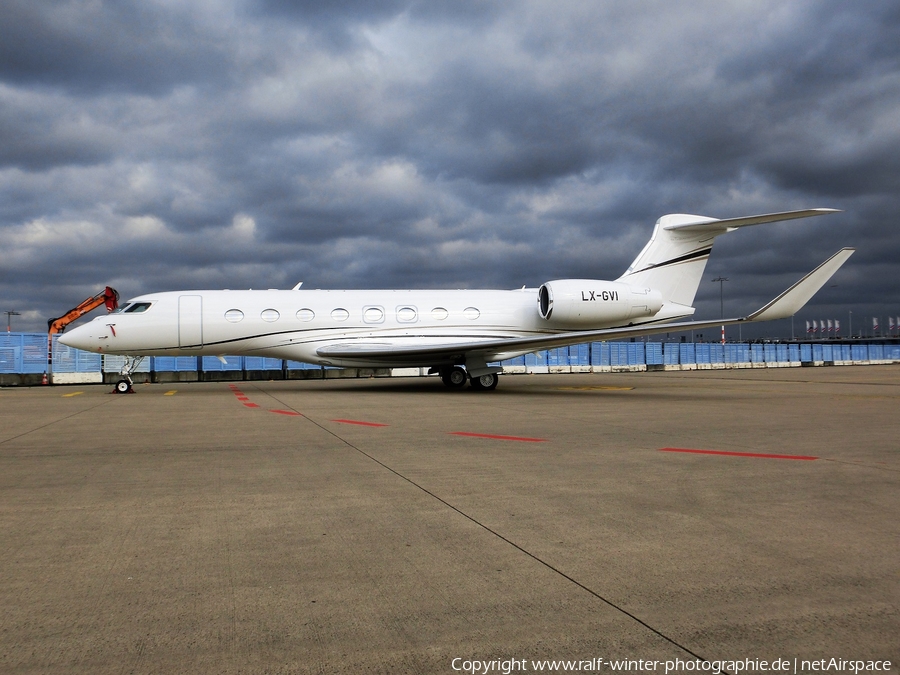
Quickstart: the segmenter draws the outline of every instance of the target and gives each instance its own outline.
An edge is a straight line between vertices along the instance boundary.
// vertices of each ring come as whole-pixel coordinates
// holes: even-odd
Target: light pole
[[[848,331],[848,337],[852,339],[852,310],[849,310]]]
[[[724,321],[724,303],[723,288],[724,282],[729,281],[729,279],[724,277],[719,276],[711,281],[720,283],[720,318]],[[721,327],[721,342],[724,346],[725,342],[725,329],[724,324]]]
[[[6,311],[7,317],[7,329],[8,335],[11,331],[11,316],[16,315],[16,316],[21,315],[20,312],[14,311]]]

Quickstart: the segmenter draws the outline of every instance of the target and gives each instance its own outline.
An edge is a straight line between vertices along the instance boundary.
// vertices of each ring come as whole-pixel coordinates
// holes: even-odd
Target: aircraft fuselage
[[[319,347],[339,341],[343,344],[389,342],[395,346],[463,343],[551,334],[572,329],[572,322],[541,318],[537,288],[516,290],[216,290],[183,291],[149,294],[132,299],[117,312],[98,318],[66,334],[66,344],[101,353],[150,356],[221,355],[227,354],[260,355],[326,365],[353,367],[411,365],[410,360],[324,358],[315,353]],[[584,328],[603,328],[627,324],[629,316],[635,313],[629,295],[612,282],[586,282],[573,293],[577,296],[572,302],[594,312],[585,319]],[[434,366],[454,359],[422,358],[420,366]],[[597,305],[604,305],[606,320],[596,321]],[[638,314],[650,314],[642,306]]]

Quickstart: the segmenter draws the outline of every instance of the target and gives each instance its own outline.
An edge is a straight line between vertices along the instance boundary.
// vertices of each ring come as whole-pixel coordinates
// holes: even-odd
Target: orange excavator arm
[[[100,306],[105,304],[108,312],[115,310],[118,306],[119,293],[111,287],[107,286],[102,292],[92,297],[85,300],[62,316],[48,321],[48,332],[52,340],[52,335],[63,332],[66,326],[92,310]]]
[[[64,331],[67,325],[101,305],[105,304],[108,312],[114,311],[118,307],[119,293],[114,289],[108,286],[102,292],[85,300],[62,316],[57,318],[48,320],[48,366],[47,371],[52,377],[53,365],[53,335]],[[44,382],[47,383],[46,372]]]

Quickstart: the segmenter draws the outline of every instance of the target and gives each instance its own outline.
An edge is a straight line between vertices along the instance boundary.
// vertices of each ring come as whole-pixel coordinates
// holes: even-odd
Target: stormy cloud
[[[668,212],[727,217],[811,207],[842,208],[840,214],[743,230],[718,239],[697,299],[698,317],[719,316],[719,286],[709,281],[724,274],[726,313],[750,312],[844,245],[859,251],[797,320],[900,315],[900,11],[895,2],[617,3],[355,1],[105,2],[8,0],[0,9],[0,310],[18,310],[14,329],[33,330],[109,284],[127,296],[183,288],[289,288],[301,279],[311,288],[514,288],[562,277],[617,278],[640,250],[658,217]]]

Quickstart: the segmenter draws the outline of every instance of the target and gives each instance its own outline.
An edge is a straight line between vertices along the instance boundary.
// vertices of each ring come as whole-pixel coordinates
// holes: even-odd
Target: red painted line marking
[[[238,395],[237,398],[239,400],[246,401],[250,399],[246,396],[242,395]]]
[[[300,413],[293,411],[274,409],[269,412],[285,415],[292,416],[302,416]]]
[[[349,424],[358,425],[374,427],[385,427],[390,425],[380,423],[343,419],[335,419],[330,421],[345,424]]]
[[[465,432],[449,432],[450,435],[455,435],[468,437],[483,438],[499,440],[504,440],[526,442],[546,442],[546,439],[538,438],[521,437],[500,435]]]
[[[244,403],[243,405],[250,408],[259,408],[259,405],[254,403]]]
[[[672,448],[662,448],[658,451],[665,452],[673,452],[699,454],[761,458],[811,461],[819,458],[815,456],[803,456],[757,453],[750,453],[726,451],[701,450],[697,449]]]

